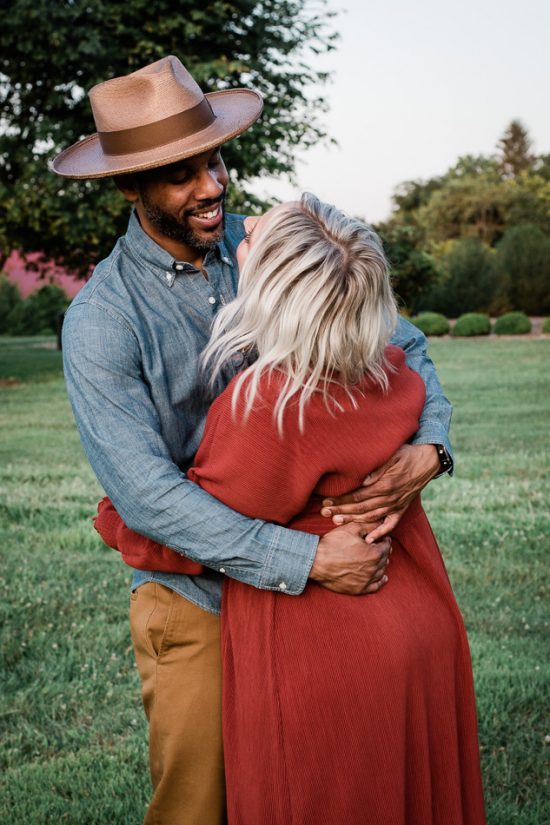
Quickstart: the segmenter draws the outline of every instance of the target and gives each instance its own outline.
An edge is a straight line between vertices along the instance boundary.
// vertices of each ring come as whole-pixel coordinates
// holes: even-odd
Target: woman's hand
[[[333,520],[334,524],[339,525],[351,522],[362,523],[381,521],[380,525],[370,532],[367,541],[373,542],[391,533],[412,501],[438,472],[440,465],[436,447],[430,444],[425,445],[404,445],[383,465],[367,477],[358,489],[344,496],[324,500],[321,514]]]

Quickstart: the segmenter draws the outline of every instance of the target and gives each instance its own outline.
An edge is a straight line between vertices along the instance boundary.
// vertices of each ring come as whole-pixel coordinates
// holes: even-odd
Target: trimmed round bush
[[[550,334],[550,317],[549,317],[544,320],[544,321],[542,329],[542,332],[546,334]]]
[[[431,336],[441,336],[449,333],[450,329],[450,325],[445,316],[439,313],[431,312],[424,312],[411,319],[412,323],[426,335]]]
[[[463,337],[487,335],[491,333],[491,323],[489,318],[486,314],[478,313],[465,313],[459,317],[454,326],[452,332],[452,336]]]
[[[531,322],[527,315],[522,312],[517,311],[507,313],[501,316],[496,320],[494,328],[494,333],[501,335],[517,335],[526,334],[531,332]]]

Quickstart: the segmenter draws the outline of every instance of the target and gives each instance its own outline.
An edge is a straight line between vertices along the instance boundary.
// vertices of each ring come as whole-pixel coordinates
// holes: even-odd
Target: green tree
[[[534,165],[535,158],[531,153],[532,142],[527,131],[523,125],[519,120],[512,120],[499,141],[497,146],[499,153],[500,167],[504,175],[512,178],[529,169]]]
[[[453,177],[442,187],[433,194],[428,203],[419,210],[417,218],[429,239],[436,242],[470,237],[476,238],[485,243],[491,245],[498,241],[505,231],[512,195],[511,183],[495,180],[491,177],[466,175],[462,177]]]
[[[530,224],[539,228],[544,233],[550,236],[550,176],[544,177],[545,168],[543,164],[537,166],[537,171],[523,172],[514,179],[510,188],[510,197],[506,223],[508,228],[523,224]]]
[[[382,239],[387,258],[390,264],[393,286],[399,302],[413,312],[417,310],[420,297],[437,279],[438,275],[433,258],[421,248],[422,236],[417,227],[390,222],[380,225],[376,228]]]
[[[312,68],[311,54],[333,49],[336,36],[329,25],[333,15],[326,10],[325,0],[310,6],[310,0],[238,0],[197,4],[194,0],[58,0],[12,0],[0,28],[0,248],[5,256],[15,247],[25,252],[43,250],[44,256],[83,274],[112,248],[113,239],[125,229],[128,206],[107,181],[71,182],[47,172],[47,160],[71,143],[95,130],[86,93],[95,83],[130,72],[172,52],[182,59],[205,91],[247,86],[262,92],[265,105],[263,117],[254,127],[227,146],[223,154],[235,184],[265,173],[293,173],[295,148],[306,148],[327,137],[318,117],[325,109],[324,99],[312,90],[327,79],[326,74]],[[241,193],[240,202],[248,202]]]
[[[514,120],[501,140],[494,156],[463,156],[444,174],[425,181],[415,180],[402,183],[393,194],[394,211],[390,219],[380,230],[388,240],[388,252],[395,257],[397,274],[403,261],[410,267],[404,278],[406,302],[416,311],[420,309],[436,310],[455,316],[461,312],[485,309],[500,312],[504,310],[547,305],[544,297],[547,247],[540,238],[550,236],[550,155],[532,156],[527,132],[519,122]],[[411,267],[413,250],[415,259],[420,255],[428,256],[439,275],[431,289],[422,284],[422,268]],[[519,229],[504,246],[496,268],[493,250],[515,228]],[[522,267],[516,257],[516,248],[524,248],[530,265]],[[403,250],[402,239],[415,241]],[[529,283],[535,289],[529,296]],[[391,248],[398,239],[397,250]]]
[[[509,229],[497,247],[497,266],[504,283],[510,306],[514,309],[523,311],[531,315],[544,315],[550,313],[550,237],[535,226],[527,224]]]
[[[436,285],[426,294],[422,296],[420,303],[422,308],[442,313],[449,317],[455,318],[466,312],[488,311],[493,302],[500,286],[493,259],[495,253],[477,238],[467,238],[458,240],[451,244],[440,262],[441,276]]]

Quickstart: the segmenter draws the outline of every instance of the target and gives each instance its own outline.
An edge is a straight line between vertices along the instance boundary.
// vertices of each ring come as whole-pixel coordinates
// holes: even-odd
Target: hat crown
[[[177,57],[171,55],[126,76],[113,78],[95,86],[88,92],[96,126],[98,132],[111,132],[139,127],[192,109],[204,99],[204,93]]]

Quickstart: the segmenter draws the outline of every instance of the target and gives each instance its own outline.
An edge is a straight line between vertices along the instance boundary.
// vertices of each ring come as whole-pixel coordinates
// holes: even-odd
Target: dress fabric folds
[[[300,596],[255,588],[228,577],[224,586],[222,610],[223,719],[229,825],[484,825],[485,817],[480,773],[475,702],[469,649],[463,621],[429,522],[418,499],[412,503],[394,533],[388,584],[377,594],[361,596],[339,595],[310,582]],[[391,346],[386,353],[393,367],[388,393],[366,378],[353,404],[341,390],[334,389],[340,408],[328,409],[322,397],[315,395],[306,409],[305,430],[300,433],[296,404],[288,410],[282,436],[277,433],[271,412],[280,386],[276,375],[262,382],[260,402],[245,421],[231,412],[232,384],[214,403],[191,477],[225,503],[245,514],[321,535],[332,525],[319,514],[322,498],[355,489],[366,474],[382,464],[415,433],[424,401],[424,387],[420,378],[406,367],[403,352]]]

